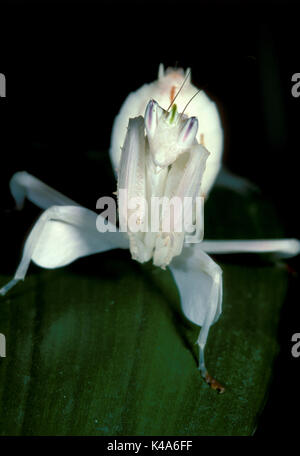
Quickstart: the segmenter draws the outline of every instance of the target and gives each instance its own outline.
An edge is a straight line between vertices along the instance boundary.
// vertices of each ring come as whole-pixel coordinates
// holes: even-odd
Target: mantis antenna
[[[200,94],[198,93],[204,89],[199,89],[191,98],[186,105],[180,116],[180,118],[182,117],[187,107],[196,96],[196,95]]]
[[[171,107],[179,94],[181,91],[186,81],[190,75],[191,73],[191,71],[189,71],[185,77],[184,81],[183,81],[181,86],[178,91],[176,95],[169,106],[167,110],[167,113]]]

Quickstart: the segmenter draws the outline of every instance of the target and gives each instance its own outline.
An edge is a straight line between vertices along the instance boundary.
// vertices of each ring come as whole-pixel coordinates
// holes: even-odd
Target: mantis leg
[[[21,261],[13,279],[0,289],[0,294],[5,295],[15,284],[24,279],[31,260],[40,266],[46,268],[57,268],[68,264],[80,257],[117,248],[128,248],[128,242],[123,235],[108,221],[108,231],[100,233],[97,229],[97,218],[102,216],[79,205],[24,171],[13,175],[10,183],[10,187],[18,208],[22,207],[25,197],[39,206],[46,209],[41,215],[33,227],[26,241]]]
[[[253,183],[247,179],[232,173],[227,169],[223,165],[218,174],[214,185],[217,187],[222,187],[236,192],[242,195],[246,195],[250,194],[254,192],[256,193],[260,193],[260,189]]]
[[[62,256],[62,258],[56,258],[56,263],[54,268],[64,264],[58,264],[66,259],[68,263],[68,256],[73,253],[68,250],[74,250],[74,246],[71,246],[67,239],[66,240],[64,234],[61,230],[58,236],[70,245],[65,244],[65,253],[61,255],[61,250],[54,249],[53,240],[48,225],[56,221],[62,222],[70,225],[84,228],[87,225],[94,223],[94,227],[96,232],[96,219],[97,215],[87,209],[74,206],[52,206],[42,213],[32,229],[27,239],[25,244],[21,261],[16,271],[14,278],[7,284],[0,289],[0,294],[5,295],[15,284],[24,279],[31,260],[34,259],[38,264],[40,256],[44,262],[44,257],[48,257],[48,267],[51,267],[51,260],[53,262],[55,258],[51,258],[51,249],[55,256]],[[86,246],[80,243],[80,238],[78,235],[77,239],[71,240],[73,245],[77,246],[78,256],[82,256]],[[47,248],[47,242],[52,246]],[[50,252],[45,254],[45,248]],[[49,235],[45,237],[45,231]]]
[[[79,206],[79,204],[50,187],[35,177],[29,174],[25,170],[14,174],[10,181],[10,190],[16,202],[17,209],[22,209],[25,198],[26,198],[42,209],[46,209],[53,205],[68,205]]]
[[[210,254],[220,254],[243,253],[269,253],[277,259],[282,258],[286,258],[298,255],[300,252],[300,241],[296,239],[275,239],[267,240],[263,239],[261,240],[231,240],[203,241],[201,244],[201,248],[206,252]]]
[[[185,246],[180,256],[174,258],[169,266],[177,285],[181,299],[181,303],[183,312],[188,319],[201,327],[200,333],[196,342],[199,348],[199,369],[206,382],[210,384],[212,388],[223,392],[224,389],[207,371],[204,354],[205,347],[207,340],[210,326],[216,322],[221,313],[223,288],[222,275],[222,270],[201,248],[201,244],[197,244]]]
[[[203,378],[210,384],[212,388],[223,392],[224,388],[208,373],[205,362],[204,351],[210,327],[216,320],[220,311],[222,303],[223,291],[222,270],[207,254],[202,263],[202,271],[208,275],[211,278],[212,284],[207,304],[207,309],[202,327],[196,342],[199,347],[199,369]]]

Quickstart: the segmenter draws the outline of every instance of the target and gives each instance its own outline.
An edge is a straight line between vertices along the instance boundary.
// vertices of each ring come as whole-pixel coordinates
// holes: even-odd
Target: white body
[[[167,110],[171,102],[176,95],[184,81],[185,75],[182,69],[176,69],[168,68],[165,73],[163,67],[164,66],[160,65],[158,79],[154,82],[144,85],[135,92],[130,93],[124,102],[119,113],[116,117],[113,126],[111,139],[110,156],[115,172],[118,170],[121,156],[121,148],[124,143],[128,125],[128,119],[140,116],[144,116],[146,107],[150,99],[154,99],[161,107]],[[223,130],[218,110],[214,102],[201,90],[188,106],[185,113],[188,117],[197,117],[199,126],[196,138],[199,144],[203,144],[210,153],[207,162],[201,188],[202,193],[207,196],[213,185],[221,166],[221,162],[223,149]],[[187,104],[198,90],[191,82],[189,75],[181,91],[176,99],[176,104],[178,108],[178,112],[182,112]]]
[[[161,266],[169,265],[180,294],[183,312],[190,321],[202,327],[197,342],[199,349],[199,369],[203,377],[213,388],[223,392],[224,388],[207,373],[204,358],[204,351],[210,326],[218,320],[222,310],[222,270],[206,253],[272,252],[285,257],[297,255],[300,251],[300,242],[296,239],[205,241],[194,244],[183,245],[183,238],[172,233],[165,237],[161,234],[157,237],[141,236],[130,233],[128,239],[115,229],[102,233],[97,230],[97,214],[83,207],[25,172],[18,172],[11,178],[10,187],[18,208],[21,209],[26,198],[45,210],[34,225],[26,241],[21,261],[13,279],[0,289],[0,295],[5,295],[15,284],[24,279],[31,260],[43,268],[61,267],[83,256],[116,248],[130,248],[134,259],[143,262],[153,256],[154,264]],[[126,189],[134,196],[178,194],[181,198],[186,195],[194,197],[199,191],[207,195],[212,187],[220,168],[223,145],[223,132],[218,111],[214,103],[201,91],[188,106],[185,119],[173,108],[170,112],[165,112],[176,95],[184,80],[183,71],[170,69],[165,73],[161,65],[158,80],[141,88],[128,96],[114,122],[110,152],[112,164],[118,174],[118,187]],[[176,101],[180,114],[184,109],[197,90],[187,79]],[[126,209],[120,205],[119,213],[122,217]],[[121,160],[121,146],[123,151]]]

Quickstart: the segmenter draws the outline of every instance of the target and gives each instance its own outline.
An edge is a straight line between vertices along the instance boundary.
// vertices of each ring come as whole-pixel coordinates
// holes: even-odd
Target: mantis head
[[[155,166],[162,168],[168,167],[177,159],[179,155],[188,150],[192,145],[196,143],[196,136],[198,128],[198,121],[196,117],[188,117],[182,113],[180,115],[177,110],[177,105],[173,103],[170,110],[165,110],[159,106],[155,100],[151,99],[147,105],[144,118],[151,157]]]

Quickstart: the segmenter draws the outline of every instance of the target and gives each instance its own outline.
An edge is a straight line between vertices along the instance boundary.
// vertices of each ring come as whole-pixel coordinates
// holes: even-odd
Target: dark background
[[[0,176],[1,206],[6,218],[16,216],[6,211],[14,206],[8,187],[9,177],[18,170],[26,170],[73,199],[94,210],[97,198],[116,188],[107,154],[113,120],[128,93],[156,79],[159,62],[168,66],[191,67],[193,83],[207,92],[218,104],[223,118],[225,133],[225,162],[230,170],[255,182],[276,206],[287,237],[300,237],[298,192],[300,178],[298,163],[300,98],[292,98],[291,91],[293,73],[300,72],[299,27],[300,8],[294,4],[275,2],[263,3],[209,2],[153,2],[96,3],[57,2],[1,4],[0,33],[0,71],[7,76],[7,99],[0,99]],[[276,363],[274,379],[269,399],[256,433],[260,436],[279,434],[292,438],[297,433],[298,425],[295,419],[300,403],[298,388],[300,376],[300,359],[293,359],[290,354],[292,334],[300,331],[298,283],[295,277],[291,282],[288,301],[284,308],[279,331],[281,353]],[[6,238],[3,255],[14,272],[24,231],[25,223],[16,230],[16,242],[12,246]],[[299,259],[289,261],[294,270],[299,270]]]

